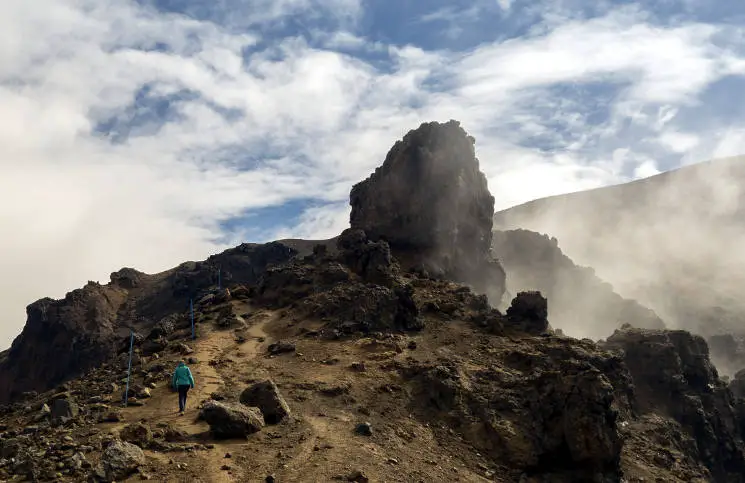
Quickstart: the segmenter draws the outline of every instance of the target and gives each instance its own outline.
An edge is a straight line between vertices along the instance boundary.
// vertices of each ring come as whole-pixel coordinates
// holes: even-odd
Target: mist
[[[626,184],[537,200],[495,214],[495,229],[523,228],[556,237],[561,248],[575,263],[593,268],[599,278],[610,283],[615,291],[625,298],[633,299],[655,311],[669,328],[685,329],[708,338],[722,334],[745,334],[745,303],[742,295],[745,288],[745,191],[745,157],[734,157],[697,164]],[[587,327],[571,327],[575,333],[596,333],[596,321],[586,321]],[[614,327],[608,327],[608,335]]]

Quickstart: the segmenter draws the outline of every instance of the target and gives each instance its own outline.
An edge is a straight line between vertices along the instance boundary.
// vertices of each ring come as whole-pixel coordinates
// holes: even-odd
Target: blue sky
[[[0,229],[7,234],[0,246],[0,318],[6,322],[0,341],[21,329],[24,305],[44,295],[58,297],[89,279],[106,281],[108,274],[124,265],[155,272],[244,241],[262,241],[285,237],[325,238],[338,234],[348,223],[348,190],[381,163],[391,144],[424,121],[456,119],[476,138],[477,153],[499,208],[550,195],[622,182],[703,160],[745,152],[745,107],[739,97],[745,86],[745,3],[668,0],[651,2],[568,0],[95,0],[5,0],[0,8],[0,189]]]

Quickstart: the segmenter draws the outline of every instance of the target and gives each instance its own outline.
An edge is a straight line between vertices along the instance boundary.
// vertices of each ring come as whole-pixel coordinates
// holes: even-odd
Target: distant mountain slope
[[[528,290],[540,290],[548,299],[548,314],[551,325],[574,337],[587,337],[596,340],[608,337],[615,330],[627,323],[639,328],[658,329],[666,328],[663,321],[651,310],[632,300],[626,299],[614,292],[611,285],[597,277],[592,268],[578,266],[562,252],[556,239],[531,231],[519,229],[493,232],[493,249],[504,266],[507,276],[507,290],[513,294]],[[506,305],[508,297],[503,300],[503,309]]]
[[[745,157],[735,157],[698,164],[626,184],[537,200],[496,213],[494,228],[500,230],[520,228],[541,232],[557,238],[562,250],[577,263],[594,268],[600,278],[611,283],[616,291],[625,297],[633,298],[656,312],[671,326],[692,330],[707,336],[719,333],[745,331],[745,183]]]

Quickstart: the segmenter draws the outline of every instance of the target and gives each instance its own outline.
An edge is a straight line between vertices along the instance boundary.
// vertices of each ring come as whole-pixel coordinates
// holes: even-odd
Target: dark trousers
[[[179,398],[179,410],[183,412],[185,410],[187,398],[187,394],[190,388],[190,385],[180,385],[177,387]]]

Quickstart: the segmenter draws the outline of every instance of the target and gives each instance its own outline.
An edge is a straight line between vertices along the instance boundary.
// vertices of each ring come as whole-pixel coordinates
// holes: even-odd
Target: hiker
[[[194,388],[194,384],[195,384],[193,376],[189,368],[184,361],[180,361],[177,368],[175,370],[173,375],[172,384],[173,388],[178,391],[179,399],[179,411],[180,415],[184,415],[186,406],[187,394],[190,388]]]

